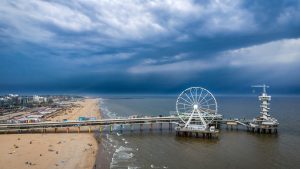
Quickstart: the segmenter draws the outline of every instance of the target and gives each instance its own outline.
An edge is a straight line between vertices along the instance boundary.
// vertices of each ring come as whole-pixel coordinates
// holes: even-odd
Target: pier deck
[[[68,132],[68,128],[77,127],[80,131],[80,128],[85,126],[90,127],[96,126],[100,127],[107,126],[117,125],[126,125],[141,124],[140,129],[144,125],[150,124],[151,128],[153,124],[169,124],[169,129],[171,124],[177,124],[181,120],[176,116],[167,116],[165,117],[151,117],[135,118],[113,119],[105,119],[85,121],[77,121],[55,122],[48,122],[26,123],[18,123],[4,124],[0,124],[0,133],[15,132],[19,132],[23,131],[30,132],[34,130],[41,130],[56,129],[55,130],[62,128],[67,129],[64,131]],[[231,127],[243,126],[247,128],[247,130],[252,131],[252,129],[249,124],[251,120],[243,119],[215,119],[214,122],[216,126],[222,125],[226,125],[226,127]],[[257,129],[253,130],[257,132]],[[260,132],[265,130],[259,130]]]

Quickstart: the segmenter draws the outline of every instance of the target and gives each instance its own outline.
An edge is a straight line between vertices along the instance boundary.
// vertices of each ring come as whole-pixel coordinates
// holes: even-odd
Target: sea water
[[[210,140],[199,138],[192,138],[176,137],[174,131],[169,131],[167,126],[163,131],[157,130],[149,131],[149,126],[144,125],[141,133],[139,124],[135,126],[132,133],[127,125],[121,132],[120,126],[114,126],[112,133],[105,132],[98,136],[100,139],[99,151],[96,164],[98,168],[150,168],[190,169],[240,168],[248,169],[259,168],[269,168],[296,169],[300,168],[300,97],[292,96],[273,96],[271,103],[271,115],[278,119],[280,124],[277,135],[261,134],[250,133],[241,127],[239,130],[222,128],[219,138]],[[162,115],[166,116],[174,113],[176,100],[176,96],[160,96],[154,97],[140,96],[138,97],[128,96],[126,97],[103,97],[100,102],[102,115],[106,118],[123,118],[131,115],[152,116]],[[242,118],[251,119],[259,115],[259,102],[256,96],[217,96],[218,108],[219,112],[226,118]]]

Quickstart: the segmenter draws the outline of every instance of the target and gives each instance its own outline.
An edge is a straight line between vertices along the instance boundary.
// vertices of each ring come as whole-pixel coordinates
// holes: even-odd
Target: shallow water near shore
[[[123,132],[119,131],[120,126],[114,126],[115,131],[111,134],[105,132],[98,136],[101,144],[96,162],[98,168],[169,168],[173,169],[198,168],[252,168],[300,168],[300,149],[298,145],[300,142],[300,114],[298,113],[300,109],[300,97],[279,97],[274,96],[271,102],[271,115],[277,118],[280,124],[278,135],[259,134],[249,133],[242,126],[239,130],[222,128],[219,139],[210,140],[198,138],[186,138],[176,137],[174,131],[169,131],[167,125],[163,131],[156,129],[150,131],[147,126],[143,126],[144,130],[140,133],[139,126],[135,126],[135,130],[132,133],[126,126]],[[146,116],[171,115],[175,109],[176,97],[169,96],[163,97],[143,97],[117,97],[103,98],[101,101],[101,110],[104,118],[125,117],[135,114]],[[232,97],[226,96],[220,96],[215,98],[217,99],[219,108],[219,113],[223,114],[224,118],[244,118],[251,119],[258,115],[259,109],[259,102],[256,96],[246,96],[248,97],[236,96]]]

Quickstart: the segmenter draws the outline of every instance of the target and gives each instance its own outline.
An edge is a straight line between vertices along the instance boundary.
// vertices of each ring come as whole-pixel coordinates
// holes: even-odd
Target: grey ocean
[[[134,132],[127,131],[119,132],[120,126],[115,126],[113,134],[104,133],[99,136],[100,140],[100,148],[97,160],[97,168],[159,168],[182,169],[216,169],[225,168],[250,169],[257,168],[296,169],[300,169],[300,97],[292,96],[273,96],[271,103],[271,114],[279,120],[280,124],[278,135],[256,134],[247,132],[242,127],[239,130],[222,128],[219,139],[210,140],[198,138],[188,138],[176,137],[174,132],[167,129],[162,131],[156,130],[151,132],[144,127],[144,131],[140,132],[138,125]],[[136,97],[118,97],[104,97],[101,101],[101,109],[105,118],[126,117],[135,114],[147,116],[169,115],[171,111],[175,111],[176,96]],[[217,96],[219,111],[226,118],[246,118],[251,119],[258,115],[259,111],[259,102],[256,96]]]

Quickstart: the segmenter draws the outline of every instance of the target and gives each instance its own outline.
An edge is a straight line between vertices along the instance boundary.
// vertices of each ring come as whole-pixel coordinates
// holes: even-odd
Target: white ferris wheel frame
[[[180,94],[177,99],[176,104],[176,111],[181,121],[185,123],[185,127],[187,127],[193,119],[197,119],[198,118],[202,124],[202,125],[206,126],[212,122],[215,117],[216,114],[218,109],[217,102],[213,94],[206,89],[201,87],[191,87],[187,89],[186,89],[182,92]],[[198,91],[202,90],[198,96]],[[192,90],[194,90],[194,94]]]

